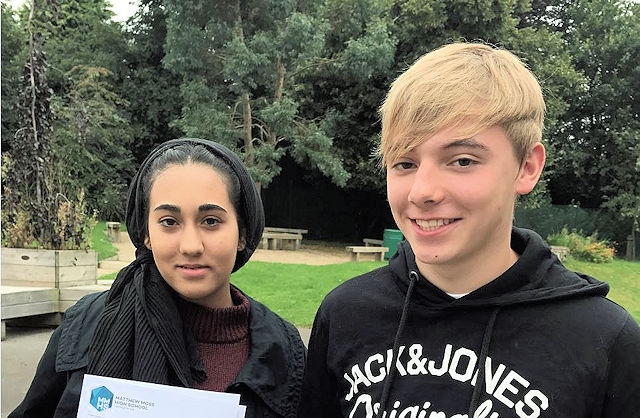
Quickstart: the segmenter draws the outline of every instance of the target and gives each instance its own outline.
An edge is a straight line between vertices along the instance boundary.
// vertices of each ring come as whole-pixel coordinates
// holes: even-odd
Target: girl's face
[[[229,279],[236,259],[237,252],[244,249],[244,240],[239,235],[237,214],[229,196],[228,189],[223,177],[211,167],[201,164],[188,163],[184,165],[171,165],[159,173],[152,184],[150,192],[147,246],[152,252],[157,267],[164,280],[184,299],[210,308],[229,307],[233,305],[231,300]]]

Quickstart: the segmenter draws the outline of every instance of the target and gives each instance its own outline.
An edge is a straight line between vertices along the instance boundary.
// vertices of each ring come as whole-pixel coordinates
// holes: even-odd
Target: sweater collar
[[[247,338],[249,333],[248,320],[249,322],[249,300],[240,292],[235,288],[231,286],[231,296],[234,306],[222,308],[210,308],[180,299],[179,306],[185,324],[190,327],[197,342],[214,344],[233,343]]]

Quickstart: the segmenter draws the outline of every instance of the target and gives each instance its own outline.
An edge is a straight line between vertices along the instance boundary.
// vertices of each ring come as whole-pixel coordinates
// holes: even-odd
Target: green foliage
[[[82,191],[75,201],[71,201],[60,195],[57,197],[60,201],[57,212],[56,223],[54,227],[60,242],[59,249],[89,249],[91,245],[92,230],[94,229],[96,222],[96,214],[88,216],[88,212],[84,198],[84,194]]]
[[[103,59],[97,56],[109,49],[106,44],[96,48],[100,42],[109,41],[99,23],[112,16],[103,0],[90,3],[70,1],[64,3],[35,1],[30,4],[28,20],[24,23],[28,33],[27,56],[17,108],[19,128],[8,138],[7,147],[3,149],[3,193],[5,197],[3,216],[3,243],[7,245],[35,247],[50,249],[86,249],[89,245],[89,235],[95,221],[96,198],[103,195],[94,185],[107,189],[113,184],[123,190],[123,181],[117,178],[128,170],[116,164],[112,166],[118,175],[105,175],[98,167],[114,162],[114,158],[108,159],[109,151],[116,147],[108,139],[116,137],[120,140],[127,137],[124,129],[114,130],[114,124],[124,126],[125,122],[118,118],[117,108],[103,105],[110,100],[120,106],[105,84],[98,81],[99,76],[109,74],[104,68],[75,66],[67,68],[71,71],[63,76],[66,63],[79,59],[85,62]],[[107,152],[95,152],[94,141],[102,141]],[[54,60],[48,61],[44,50],[53,51]],[[116,206],[121,214],[121,202],[123,197],[121,192]],[[91,197],[86,201],[84,195],[86,189]],[[74,81],[67,83],[66,75]],[[74,38],[78,44],[71,47]]]
[[[128,47],[119,56],[127,65],[114,71],[117,81],[114,86],[115,90],[129,104],[122,114],[129,122],[133,140],[128,146],[137,162],[141,162],[147,155],[150,149],[166,140],[183,136],[183,131],[178,127],[169,124],[180,114],[182,106],[180,91],[181,75],[167,70],[162,64],[165,54],[164,48],[166,37],[166,14],[161,0],[142,0],[138,11],[132,18],[131,25],[124,34]]]
[[[14,135],[18,128],[18,124],[16,108],[17,104],[16,98],[18,95],[21,69],[25,59],[21,55],[23,46],[26,42],[25,33],[19,25],[10,6],[3,2],[1,5],[1,38],[2,42],[0,43],[1,55],[1,107],[2,118],[1,119],[1,134],[3,149],[5,152],[8,144],[6,139]]]
[[[565,100],[569,105],[561,132],[550,138],[555,150],[554,174],[551,180],[552,198],[558,203],[568,203],[571,199],[587,207],[599,207],[605,202],[614,200],[622,194],[640,196],[640,184],[636,165],[640,154],[638,142],[640,103],[634,93],[640,86],[640,70],[635,59],[640,49],[640,40],[637,35],[640,28],[640,5],[636,2],[598,0],[571,2],[553,7],[548,13],[553,13],[554,29],[563,37],[574,66],[584,77],[584,82],[572,95],[570,91],[565,93]]]
[[[182,115],[172,123],[188,135],[208,138],[221,141],[240,154],[256,182],[266,187],[280,171],[280,160],[288,152],[299,162],[330,178],[338,185],[344,185],[349,176],[333,146],[333,139],[323,131],[322,117],[306,117],[299,109],[304,97],[299,95],[301,74],[318,65],[328,25],[320,19],[296,10],[295,2],[275,1],[271,2],[253,1],[241,4],[234,1],[223,1],[205,9],[199,0],[183,1],[167,0],[165,4],[168,10],[165,66],[168,70],[184,75],[181,90],[183,103]]]
[[[544,205],[537,208],[531,208],[517,207],[515,213],[515,225],[533,230],[544,237],[561,232],[563,228],[579,231],[586,235],[594,235],[594,234],[611,243],[616,249],[618,254],[624,254],[627,235],[632,227],[632,219],[620,220],[618,215],[605,209],[591,210],[581,208],[575,205]]]
[[[612,261],[615,253],[615,249],[611,247],[606,240],[598,240],[596,233],[587,237],[576,231],[570,231],[565,227],[558,233],[547,236],[547,242],[551,245],[564,246],[569,248],[571,256],[579,260],[597,263],[607,263]]]
[[[106,68],[77,66],[67,72],[69,88],[65,98],[57,97],[53,102],[54,113],[57,117],[54,126],[54,157],[56,178],[61,190],[87,190],[89,208],[98,212],[103,219],[116,220],[123,218],[127,186],[126,179],[132,176],[133,167],[131,153],[127,148],[132,138],[126,121],[120,115],[118,109],[125,107],[127,103],[111,90],[105,79],[112,74]]]

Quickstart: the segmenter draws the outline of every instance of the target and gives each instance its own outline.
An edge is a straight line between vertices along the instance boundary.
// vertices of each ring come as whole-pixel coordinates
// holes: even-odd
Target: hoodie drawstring
[[[485,386],[485,365],[488,354],[490,344],[496,318],[500,310],[500,307],[496,307],[492,312],[488,322],[485,328],[480,355],[478,363],[478,372],[476,382],[469,407],[469,411],[468,416],[469,418],[473,417],[478,405],[480,397]]]
[[[411,296],[413,292],[413,289],[419,277],[415,271],[411,271],[409,275],[409,284],[403,306],[401,317],[394,340],[392,354],[392,359],[387,378],[383,387],[383,390],[379,405],[379,408],[376,416],[381,417],[384,410],[385,410],[392,384],[395,375],[396,367],[395,369],[396,356],[399,346],[399,341],[404,329],[405,324],[407,319]]]

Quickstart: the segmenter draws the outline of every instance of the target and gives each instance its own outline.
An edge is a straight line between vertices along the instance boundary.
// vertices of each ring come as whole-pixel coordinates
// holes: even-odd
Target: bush
[[[626,247],[626,241],[632,226],[632,218],[621,218],[618,213],[605,209],[586,209],[571,205],[549,205],[533,209],[529,208],[517,207],[515,215],[515,226],[532,229],[544,237],[554,234],[559,234],[565,227],[572,231],[578,231],[585,236],[596,234],[600,239],[604,240],[619,253],[624,254]]]
[[[578,260],[599,263],[604,263],[611,262],[615,254],[615,249],[611,247],[608,241],[604,240],[598,240],[596,232],[589,236],[585,236],[578,232],[574,231],[569,232],[568,228],[564,227],[559,233],[550,234],[547,238],[547,242],[551,245],[564,246],[569,248],[571,256]]]

